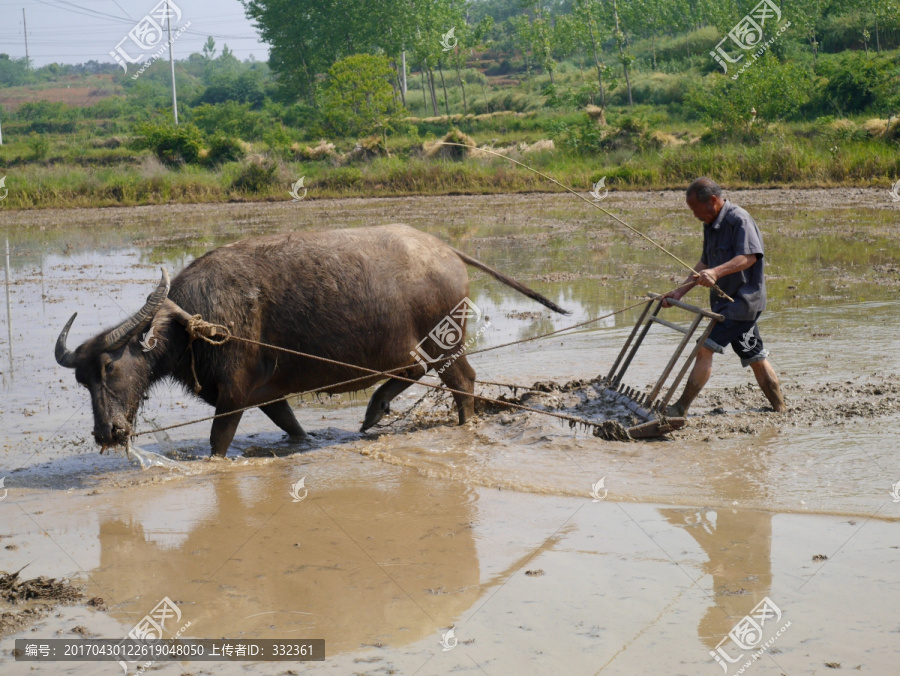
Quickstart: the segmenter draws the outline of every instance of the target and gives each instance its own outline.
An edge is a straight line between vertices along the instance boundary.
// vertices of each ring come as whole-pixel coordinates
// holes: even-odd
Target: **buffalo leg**
[[[243,412],[238,412],[214,419],[210,436],[211,454],[221,457],[225,456],[228,448],[233,439],[242,416]],[[241,407],[229,401],[226,405],[221,398],[216,407],[216,415],[221,414]]]
[[[414,384],[407,381],[390,378],[377,389],[373,394],[367,407],[363,424],[360,431],[363,432],[377,423],[385,414],[390,413],[390,403],[394,398]],[[406,370],[402,375],[406,378],[419,379],[424,375],[424,371],[420,366]]]
[[[468,393],[464,394],[453,393],[459,416],[459,424],[463,424],[474,416],[474,395],[475,372],[467,361],[465,355],[462,355],[441,372],[438,368],[438,375],[444,384],[451,389]]]
[[[280,428],[293,438],[300,439],[305,439],[307,435],[297,420],[292,409],[286,400],[282,400],[277,402],[259,407],[262,412],[267,416]]]

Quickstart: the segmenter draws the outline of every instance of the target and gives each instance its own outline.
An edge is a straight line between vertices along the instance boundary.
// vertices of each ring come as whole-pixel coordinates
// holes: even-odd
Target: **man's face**
[[[698,201],[692,194],[687,200],[687,204],[697,219],[704,223],[711,223],[717,216],[724,203],[723,199],[712,195],[707,202]]]

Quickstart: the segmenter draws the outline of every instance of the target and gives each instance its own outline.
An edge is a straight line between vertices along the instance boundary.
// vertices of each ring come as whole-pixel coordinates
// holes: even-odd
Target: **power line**
[[[74,5],[75,9],[63,6],[53,4],[45,0],[34,0],[35,2],[49,7],[53,9],[65,11],[93,18],[100,17],[100,18],[109,19],[123,23],[133,23],[131,20],[113,15],[92,10]]]

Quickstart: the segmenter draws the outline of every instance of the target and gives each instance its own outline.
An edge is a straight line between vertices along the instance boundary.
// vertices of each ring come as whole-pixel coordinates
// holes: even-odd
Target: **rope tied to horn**
[[[197,395],[202,389],[197,376],[195,365],[195,357],[193,347],[194,341],[198,338],[213,346],[221,346],[233,338],[230,330],[224,325],[208,322],[202,319],[201,315],[197,314],[190,317],[185,327],[189,337],[188,348],[191,360],[191,369],[194,380],[194,391]]]

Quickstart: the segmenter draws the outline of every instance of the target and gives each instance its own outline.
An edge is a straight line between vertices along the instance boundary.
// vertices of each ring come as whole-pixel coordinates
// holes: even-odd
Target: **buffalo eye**
[[[114,369],[114,362],[110,356],[106,354],[103,354],[100,359],[101,371],[101,376],[106,376],[111,375]]]

